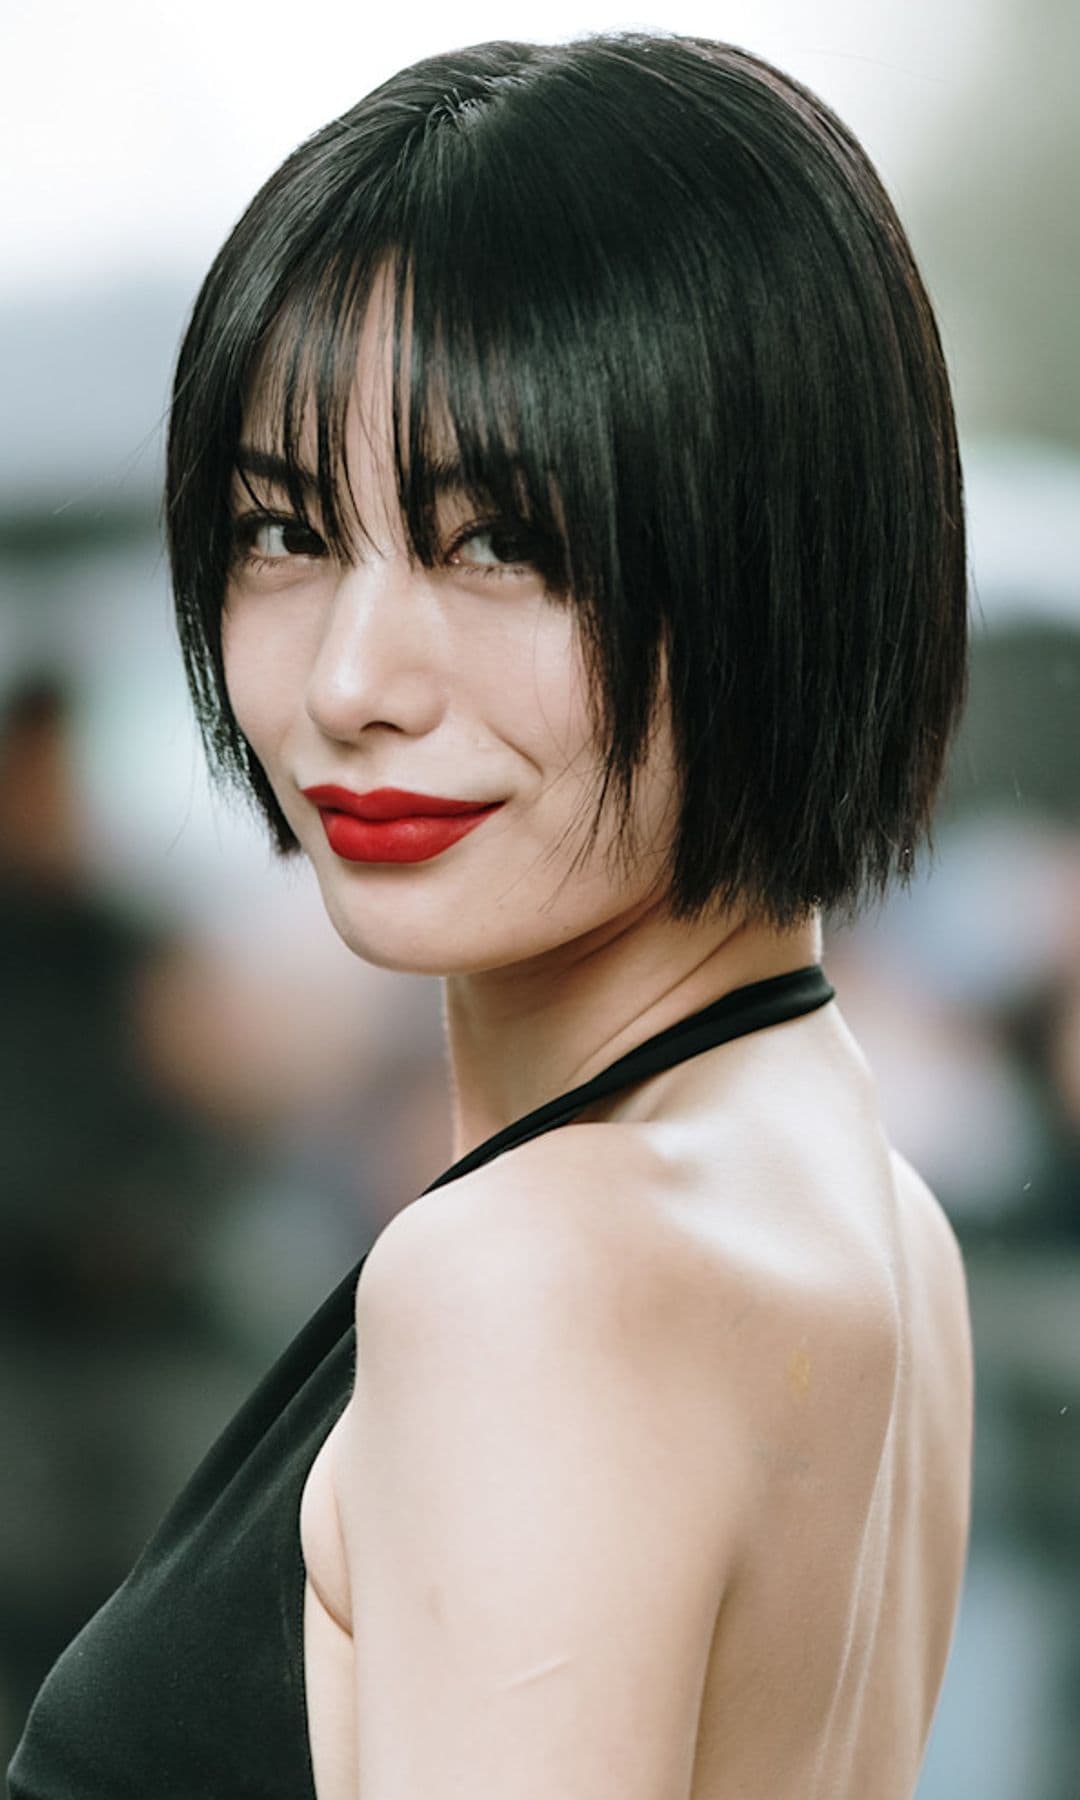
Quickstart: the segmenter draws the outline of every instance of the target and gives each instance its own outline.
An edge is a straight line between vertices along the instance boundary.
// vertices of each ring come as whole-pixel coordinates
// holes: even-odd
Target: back
[[[748,1535],[719,1610],[705,1674],[691,1800],[720,1800],[741,1792],[778,1800],[911,1800],[949,1650],[966,1553],[970,1503],[973,1378],[966,1284],[956,1239],[939,1202],[882,1133],[873,1079],[836,1006],[699,1060],[682,1101],[668,1099],[641,1128],[678,1159],[683,1197],[688,1169],[695,1204],[678,1208],[696,1258],[720,1296],[711,1378],[728,1383],[735,1362],[746,1399],[745,1423],[758,1476]],[[699,1113],[707,1064],[716,1060],[713,1108]]]

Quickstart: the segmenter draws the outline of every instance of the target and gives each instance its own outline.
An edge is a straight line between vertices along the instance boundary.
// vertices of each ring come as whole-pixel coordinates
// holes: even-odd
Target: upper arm
[[[681,1800],[687,1794],[707,1655],[737,1529],[743,1486],[733,1423],[730,1460],[717,1452],[725,1443],[724,1396],[703,1378],[671,1258],[649,1253],[636,1226],[614,1257],[611,1230],[599,1234],[565,1203],[565,1178],[550,1158],[515,1160],[559,1182],[547,1208],[512,1205],[505,1191],[467,1215],[418,1209],[383,1233],[357,1290],[358,1366],[337,1475],[351,1587],[357,1688],[358,1794],[369,1800],[611,1800]]]

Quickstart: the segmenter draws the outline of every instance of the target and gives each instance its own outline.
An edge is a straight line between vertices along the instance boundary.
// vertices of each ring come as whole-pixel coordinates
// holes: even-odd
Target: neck
[[[820,916],[784,933],[758,921],[732,918],[680,925],[653,903],[541,956],[495,970],[444,977],[444,1022],[451,1069],[454,1161],[502,1127],[595,1074],[651,1036],[738,987],[821,960]]]

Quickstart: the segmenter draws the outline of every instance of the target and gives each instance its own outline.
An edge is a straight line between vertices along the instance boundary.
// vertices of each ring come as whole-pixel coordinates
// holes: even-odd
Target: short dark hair
[[[393,270],[395,465],[405,544],[425,567],[437,562],[435,406],[451,420],[466,491],[530,525],[548,549],[548,587],[578,610],[604,772],[592,832],[610,795],[619,799],[621,847],[665,667],[682,809],[670,861],[670,908],[687,920],[714,904],[748,906],[784,929],[821,907],[849,916],[897,876],[906,883],[930,817],[968,682],[967,595],[961,474],[948,378],[931,306],[894,208],[860,145],[820,98],[752,53],[703,38],[619,30],[550,45],[498,40],[429,57],[398,73],[298,147],[257,194],[220,251],[198,296],[178,360],[169,433],[166,520],[184,662],[213,772],[239,781],[259,806],[283,855],[298,844],[230,708],[222,671],[221,618],[231,553],[230,495],[247,400],[270,390],[292,506],[306,519],[298,441],[305,402],[317,419],[318,530],[338,554],[352,543],[342,437],[365,302],[380,268]],[[403,306],[410,301],[408,393],[402,375]]]

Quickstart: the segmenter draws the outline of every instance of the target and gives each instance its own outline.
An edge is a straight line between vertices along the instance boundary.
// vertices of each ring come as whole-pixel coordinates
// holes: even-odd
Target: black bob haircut
[[[380,269],[392,273],[394,454],[404,542],[414,563],[437,565],[438,419],[451,421],[462,486],[489,516],[528,522],[553,599],[576,607],[603,768],[590,845],[612,794],[621,802],[616,848],[626,850],[633,789],[666,673],[681,806],[667,877],[672,915],[692,920],[714,905],[741,906],[786,929],[820,906],[851,917],[895,875],[906,885],[930,816],[968,684],[967,594],[961,474],[947,373],[930,304],[893,206],[858,142],[816,95],[747,51],[703,38],[619,30],[550,45],[498,40],[429,57],[401,71],[299,146],[252,200],[207,274],[179,354],[170,420],[165,515],[183,657],[212,771],[247,790],[286,856],[299,845],[230,707],[222,665],[221,622],[232,553],[231,495],[247,408],[271,418],[291,508],[340,556],[354,555],[359,521],[345,479],[343,433],[365,305]],[[315,419],[315,485],[303,479],[300,444],[303,421]]]

